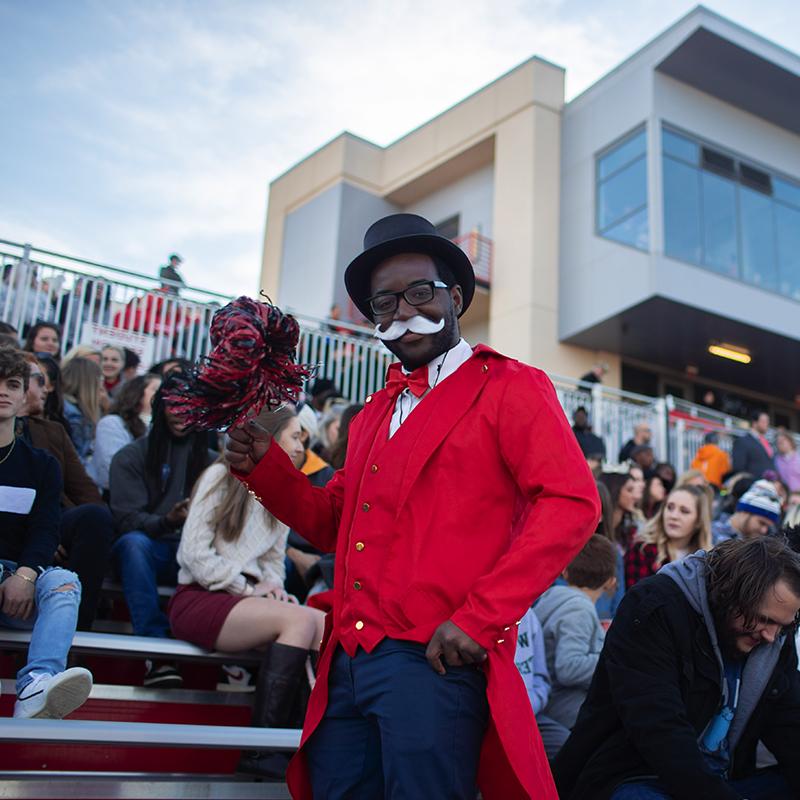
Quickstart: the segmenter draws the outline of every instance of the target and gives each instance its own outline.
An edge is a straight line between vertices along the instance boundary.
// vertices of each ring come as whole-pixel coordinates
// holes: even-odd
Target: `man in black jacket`
[[[152,427],[147,435],[125,446],[113,457],[110,468],[110,506],[120,536],[112,548],[112,557],[119,571],[135,635],[167,638],[170,634],[168,619],[159,604],[158,583],[175,585],[178,571],[176,558],[181,529],[186,518],[192,489],[201,472],[215,460],[216,454],[208,450],[206,433],[191,432],[166,409],[163,400],[164,393],[174,387],[175,378],[168,377],[153,399]],[[144,682],[146,686],[164,688],[179,686],[182,681],[174,666],[147,662]]]
[[[562,800],[656,800],[662,798],[718,800],[800,797],[800,683],[794,637],[800,604],[800,557],[776,536],[746,541],[734,540],[669,565],[628,592],[607,635],[594,678],[572,734],[552,766]],[[777,759],[777,769],[756,771],[756,746],[761,740]]]
[[[732,469],[734,473],[745,472],[751,474],[757,479],[762,477],[766,471],[776,469],[774,462],[774,450],[766,435],[769,431],[770,417],[765,411],[756,411],[751,416],[751,426],[748,433],[734,439],[732,455]]]

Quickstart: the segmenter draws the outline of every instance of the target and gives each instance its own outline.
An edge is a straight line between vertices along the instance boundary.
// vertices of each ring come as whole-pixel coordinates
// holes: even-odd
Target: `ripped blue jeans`
[[[26,664],[17,674],[16,688],[18,695],[39,672],[54,675],[65,670],[68,652],[71,646],[77,623],[78,609],[81,597],[81,587],[77,574],[58,567],[52,567],[41,572],[35,583],[34,611],[28,620],[11,618],[0,610],[0,627],[32,631]],[[1,583],[9,578],[17,567],[16,563],[0,559],[2,570]],[[74,588],[59,591],[62,587],[70,585]]]

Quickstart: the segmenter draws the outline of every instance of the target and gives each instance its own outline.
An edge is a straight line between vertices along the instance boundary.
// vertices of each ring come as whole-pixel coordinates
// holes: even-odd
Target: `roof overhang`
[[[591,349],[619,353],[622,357],[683,373],[690,369],[697,377],[768,394],[791,403],[800,392],[800,341],[661,297],[652,297],[564,340],[568,343]],[[717,357],[708,353],[708,345],[724,343],[744,348],[752,355],[752,363],[745,365]]]
[[[800,134],[800,75],[703,27],[699,27],[658,64],[656,69],[660,72],[796,134]]]

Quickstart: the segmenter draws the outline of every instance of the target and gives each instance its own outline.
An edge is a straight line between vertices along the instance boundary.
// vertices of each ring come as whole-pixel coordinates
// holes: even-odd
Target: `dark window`
[[[740,165],[740,178],[742,183],[750,188],[754,189],[768,195],[772,194],[771,176],[767,173],[742,163]]]
[[[718,173],[727,177],[735,177],[736,172],[734,160],[728,156],[706,147],[702,147],[702,164],[704,168]]]
[[[454,215],[435,225],[436,232],[441,235],[449,239],[456,239],[459,235],[460,215]]]

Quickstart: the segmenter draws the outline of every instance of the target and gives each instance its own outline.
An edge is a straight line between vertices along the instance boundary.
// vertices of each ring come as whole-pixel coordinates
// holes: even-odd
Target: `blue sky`
[[[286,3],[267,0],[0,0],[0,100],[4,112],[0,137],[0,237],[153,274],[173,249],[185,256],[184,276],[194,285],[228,293],[255,292],[258,278],[269,181],[344,129],[385,145],[535,53],[567,68],[567,94],[572,97],[695,6],[678,0],[503,0],[392,0]],[[708,7],[795,52],[800,52],[796,0],[719,0]]]

